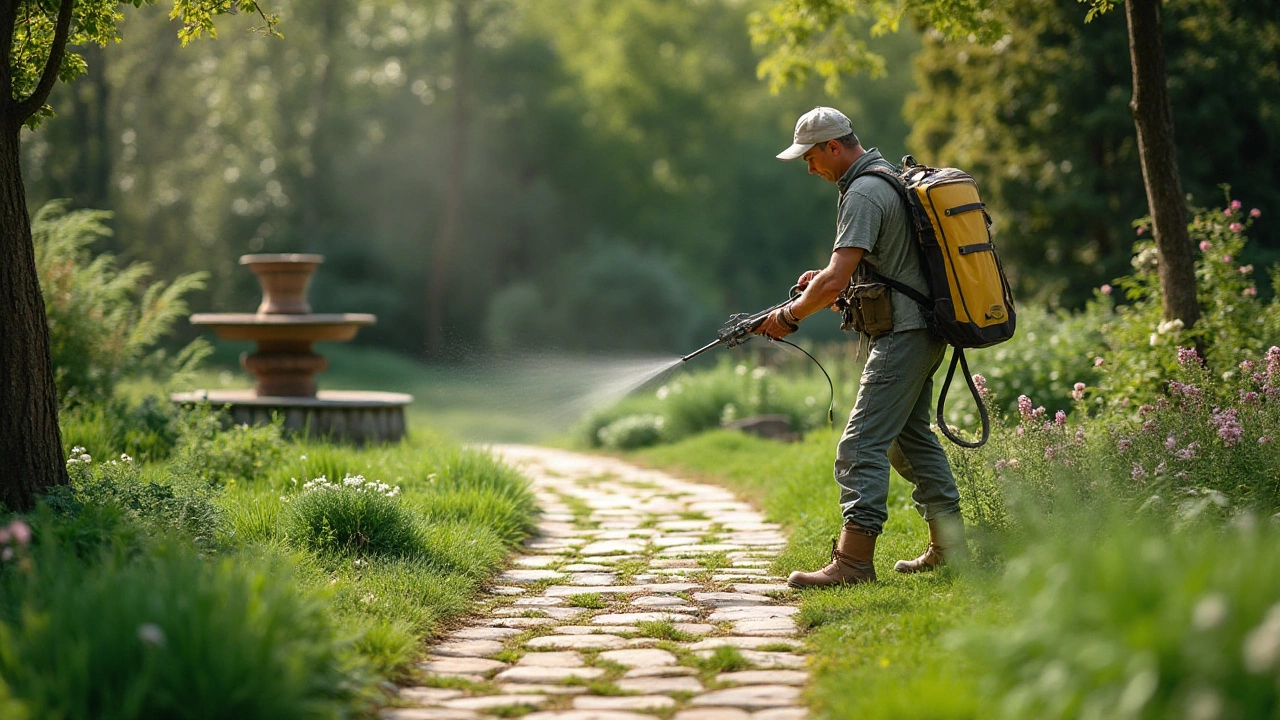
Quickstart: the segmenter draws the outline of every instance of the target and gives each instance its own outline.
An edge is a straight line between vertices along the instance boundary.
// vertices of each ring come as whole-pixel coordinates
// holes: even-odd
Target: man
[[[929,332],[918,304],[896,290],[890,292],[892,329],[870,339],[870,352],[862,374],[857,401],[837,448],[835,467],[844,524],[829,565],[813,573],[794,572],[787,581],[794,587],[830,586],[875,581],[874,548],[886,518],[890,465],[915,486],[913,501],[930,528],[930,542],[924,554],[913,560],[898,561],[894,569],[906,573],[928,570],[965,551],[957,488],[945,453],[929,425],[933,375],[942,361],[946,345]],[[862,278],[868,269],[905,284],[927,296],[929,292],[905,202],[889,181],[867,171],[874,166],[892,167],[875,148],[863,150],[847,116],[831,108],[817,107],[797,120],[792,146],[776,156],[783,161],[804,158],[809,172],[837,185],[840,195],[834,250],[827,268],[805,272],[799,279],[803,294],[771,315],[756,331],[773,339],[795,332],[801,319],[833,304],[863,263]]]

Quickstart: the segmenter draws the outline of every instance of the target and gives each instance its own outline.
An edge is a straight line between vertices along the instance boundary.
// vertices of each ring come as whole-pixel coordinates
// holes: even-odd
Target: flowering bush
[[[413,512],[399,501],[400,488],[357,475],[345,477],[338,483],[323,476],[305,482],[298,493],[280,499],[289,506],[284,518],[285,535],[290,541],[317,551],[334,552],[352,555],[412,555],[420,548],[420,536]]]

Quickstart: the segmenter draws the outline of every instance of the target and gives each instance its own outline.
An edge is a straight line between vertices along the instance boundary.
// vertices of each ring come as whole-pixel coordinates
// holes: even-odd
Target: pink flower
[[[1158,427],[1158,423],[1154,420],[1148,420],[1143,424],[1142,429],[1142,434],[1154,434]]]
[[[1094,367],[1101,367],[1104,363],[1104,359],[1101,357],[1096,357],[1094,360]]]
[[[1230,264],[1232,261],[1232,256],[1228,255],[1223,255],[1221,259],[1224,264]]]
[[[1030,420],[1032,416],[1032,402],[1028,396],[1024,395],[1019,395],[1017,402],[1019,412],[1023,420]]]
[[[1208,252],[1211,247],[1210,241],[1203,240],[1199,243],[1199,247],[1202,252]]]
[[[1056,453],[1056,448],[1051,445],[1045,448],[1044,455],[1045,459],[1053,459]]]
[[[1252,208],[1249,213],[1251,218],[1256,218],[1260,217],[1261,213],[1260,209],[1256,208]]]
[[[1078,428],[1076,432],[1074,437],[1074,441],[1077,446],[1083,446],[1085,439],[1085,433],[1083,428]]]
[[[1085,383],[1079,382],[1074,384],[1073,391],[1069,394],[1073,400],[1079,401],[1083,399],[1086,387]]]
[[[1230,209],[1234,211],[1241,209],[1242,203],[1238,200],[1232,200],[1230,203]]]
[[[1217,412],[1216,408],[1209,422],[1217,428],[1218,435],[1223,441],[1225,446],[1232,447],[1238,442],[1242,434],[1242,429],[1239,423],[1237,410],[1229,407],[1226,411]]]
[[[1280,347],[1273,346],[1269,348],[1264,356],[1267,364],[1267,375],[1269,379],[1274,379],[1280,376]]]
[[[1243,226],[1239,223],[1231,223],[1228,227],[1231,232],[1239,234],[1243,230]]]
[[[1126,438],[1122,438],[1122,439],[1118,441],[1117,446],[1119,452],[1124,453],[1132,447],[1132,441]]]
[[[1138,408],[1138,412],[1139,416],[1144,417],[1149,414],[1155,411],[1155,407],[1150,404],[1143,404]]]
[[[1167,451],[1172,451],[1176,448],[1177,444],[1176,439],[1174,435],[1169,435],[1165,442],[1165,447]]]
[[[1140,481],[1146,478],[1147,473],[1143,467],[1138,463],[1133,463],[1131,477],[1135,481]]]
[[[1223,215],[1227,217],[1231,217],[1233,213],[1231,209],[1232,208],[1227,208],[1223,210]]]
[[[1256,391],[1248,391],[1240,390],[1240,402],[1247,404],[1251,404],[1257,402],[1259,395]]]
[[[1110,295],[1113,290],[1112,286],[1108,284],[1103,284],[1100,288],[1100,292],[1105,295]]]
[[[1269,444],[1272,440],[1272,438],[1268,436],[1262,436],[1257,440],[1258,444],[1264,445]]]
[[[1239,363],[1239,368],[1244,372],[1251,372],[1255,366],[1254,362],[1250,360],[1245,360]]]
[[[1246,275],[1252,272],[1254,269],[1253,265],[1243,265],[1238,268],[1238,272],[1243,275]]]
[[[1257,293],[1257,289],[1254,285],[1243,290],[1243,295],[1249,297],[1256,297]]]
[[[1200,399],[1202,396],[1200,389],[1195,386],[1190,384],[1186,384],[1176,381],[1170,381],[1169,386],[1171,392],[1194,400]]]
[[[987,400],[992,394],[986,384],[987,382],[985,377],[980,374],[974,374],[972,379],[980,397]]]
[[[1145,234],[1146,230],[1146,226],[1139,226],[1136,230],[1136,232],[1137,236],[1141,236]]]
[[[1198,449],[1200,445],[1198,441],[1194,441],[1184,448],[1176,453],[1176,456],[1183,461],[1189,461],[1195,458]]]
[[[1066,424],[1067,416],[1065,412],[1060,410],[1055,413],[1055,423],[1059,426],[1063,426]]]
[[[10,536],[19,544],[26,545],[30,542],[31,536],[31,531],[29,526],[21,519],[15,519],[9,524],[8,529]]]
[[[1166,470],[1166,463],[1163,461],[1158,464],[1154,470],[1154,475],[1162,475]]]

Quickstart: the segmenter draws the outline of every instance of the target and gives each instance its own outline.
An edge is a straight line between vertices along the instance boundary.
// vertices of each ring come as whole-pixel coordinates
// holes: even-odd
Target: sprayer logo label
[[[1000,305],[992,305],[986,315],[986,319],[1000,321],[1005,318],[1005,313],[1004,308]]]

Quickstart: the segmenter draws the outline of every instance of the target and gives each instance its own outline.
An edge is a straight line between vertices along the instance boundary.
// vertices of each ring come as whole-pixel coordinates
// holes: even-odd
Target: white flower
[[[1198,629],[1208,630],[1219,626],[1227,616],[1228,608],[1227,600],[1221,593],[1214,593],[1205,597],[1198,602],[1193,612],[1193,623]]]
[[[145,644],[156,646],[160,646],[164,644],[166,639],[163,630],[157,625],[153,623],[146,623],[138,627],[137,634],[138,638]]]
[[[1247,634],[1242,649],[1244,668],[1254,674],[1262,674],[1272,669],[1278,656],[1280,656],[1280,603],[1271,607],[1262,623]]]
[[[306,461],[308,456],[305,454],[301,454],[300,457],[300,459]]]
[[[132,463],[133,459],[123,452],[120,457],[120,461],[127,463]]]
[[[1174,320],[1162,321],[1157,327],[1157,333],[1162,334],[1167,334],[1171,332],[1180,331],[1184,325],[1182,319],[1172,319]]]

